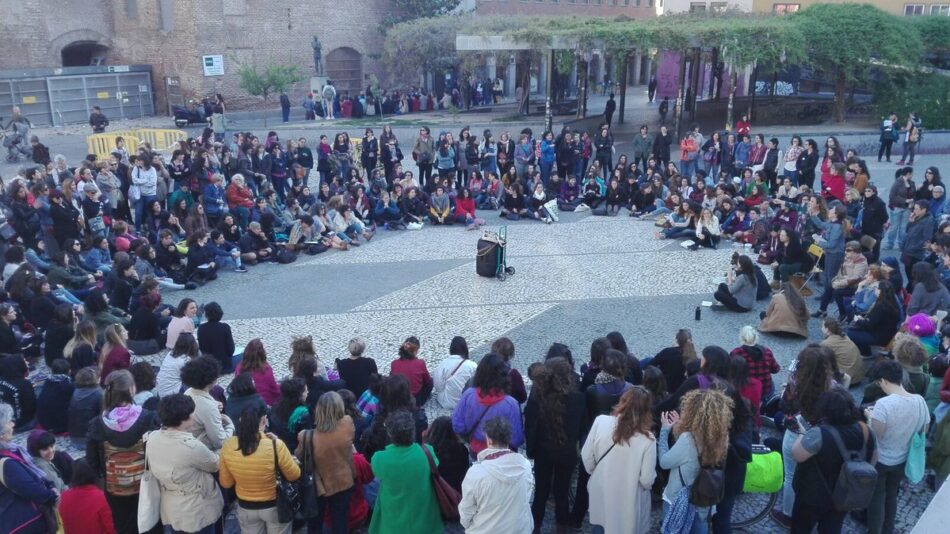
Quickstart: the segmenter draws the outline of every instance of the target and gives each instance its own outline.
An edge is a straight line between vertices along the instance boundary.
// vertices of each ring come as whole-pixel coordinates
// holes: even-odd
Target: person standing
[[[648,99],[650,103],[654,102],[656,94],[656,91],[658,83],[655,75],[653,75],[648,83]]]
[[[94,133],[103,133],[109,124],[109,120],[102,112],[100,106],[93,106],[89,119],[89,123]]]
[[[913,264],[924,259],[928,253],[927,243],[932,240],[935,232],[936,222],[929,210],[929,203],[924,200],[918,200],[913,204],[912,211],[909,217],[904,241],[900,248],[901,254],[900,258],[906,273],[913,273]],[[912,290],[914,281],[912,276],[908,274],[908,281],[907,286],[908,292]]]
[[[612,118],[616,110],[616,105],[615,97],[614,93],[610,93],[608,99],[606,103],[604,113],[606,125],[610,126],[612,122]]]
[[[535,481],[534,497],[531,509],[535,525],[542,525],[549,494],[553,490],[555,501],[555,517],[557,526],[567,527],[570,522],[569,492],[571,477],[577,462],[577,449],[586,416],[585,397],[577,388],[570,364],[563,358],[557,357],[546,360],[537,376],[525,409],[525,444],[528,457],[534,460],[533,468]]]
[[[285,123],[289,122],[289,118],[291,105],[289,97],[286,93],[282,91],[279,97],[282,114],[282,121]]]
[[[658,110],[660,117],[660,124],[665,126],[666,117],[669,110],[669,97],[665,96],[659,106]]]
[[[920,134],[920,121],[916,113],[912,111],[909,115],[905,127],[900,130],[903,136],[903,151],[901,159],[897,164],[899,166],[908,165],[913,166],[915,154],[916,146],[919,140]]]
[[[305,120],[315,120],[316,117],[314,97],[313,93],[308,93],[306,97],[302,103],[302,106],[305,110]]]
[[[834,289],[832,281],[839,273],[844,262],[845,252],[846,236],[850,234],[850,224],[847,219],[847,208],[839,203],[834,209],[828,210],[828,221],[823,221],[820,217],[818,204],[811,204],[808,209],[811,224],[820,229],[822,234],[812,234],[813,241],[822,248],[824,255],[824,266],[822,272],[822,281],[824,288],[821,298],[819,310],[813,313],[813,317],[824,317],[827,309],[833,298]]]
[[[882,249],[888,250],[896,248],[902,250],[909,216],[909,210],[912,206],[916,188],[913,179],[913,168],[908,166],[900,169],[895,173],[895,181],[890,190],[888,202],[888,222],[885,226],[887,230],[883,238]]]
[[[930,413],[923,397],[907,392],[903,385],[904,370],[899,362],[892,360],[885,360],[872,368],[868,374],[869,381],[878,383],[886,396],[879,400],[864,412],[877,439],[879,458],[875,467],[878,473],[877,484],[867,513],[868,529],[871,534],[891,533],[894,529],[898,493],[902,482],[905,478],[905,464],[907,460],[912,434],[922,431],[926,434],[930,421]]]
[[[432,179],[432,170],[435,151],[435,145],[428,127],[424,126],[420,129],[418,138],[413,146],[412,155],[418,166],[419,170],[419,182],[423,187],[428,188]]]
[[[627,532],[644,533],[650,531],[651,489],[656,476],[657,446],[651,430],[653,419],[651,411],[652,396],[643,386],[634,386],[622,395],[619,402],[609,415],[600,415],[595,419],[581,451],[585,471],[591,474],[588,487],[590,498],[590,524],[601,527],[603,532]],[[615,476],[624,472],[627,476]]]
[[[334,108],[334,104],[336,96],[336,90],[331,81],[328,79],[321,92],[324,111],[324,118],[329,119],[335,119]]]
[[[478,454],[478,462],[469,469],[462,483],[462,499],[459,504],[460,522],[467,534],[493,534],[497,533],[526,534],[539,531],[540,524],[532,520],[529,502],[534,481],[530,471],[531,467],[526,457],[511,450],[512,426],[504,417],[495,417],[485,423],[484,428],[488,446]]]
[[[891,152],[893,144],[900,136],[900,129],[898,126],[898,117],[896,113],[891,113],[889,116],[883,119],[880,126],[880,146],[877,159],[879,163],[882,161],[882,157],[886,156],[886,162],[891,163]]]

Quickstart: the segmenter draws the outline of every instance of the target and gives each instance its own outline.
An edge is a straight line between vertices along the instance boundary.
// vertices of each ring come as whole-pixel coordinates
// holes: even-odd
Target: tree
[[[244,91],[253,96],[258,96],[262,98],[266,108],[268,101],[268,97],[274,93],[283,93],[293,84],[303,79],[303,74],[297,66],[272,64],[264,67],[263,71],[252,65],[238,63],[239,85]],[[267,118],[265,114],[265,127]]]
[[[448,14],[452,11],[460,4],[460,0],[390,0],[389,4],[394,8],[383,18],[383,25],[388,27],[398,23],[421,18],[437,17]]]
[[[891,15],[869,5],[841,4],[815,4],[804,10],[794,14],[791,19],[807,37],[808,61],[831,78],[835,91],[834,111],[836,122],[843,122],[847,106],[845,98],[848,86],[866,79],[871,68],[906,70],[916,68],[923,53],[923,46],[919,35],[905,18]]]

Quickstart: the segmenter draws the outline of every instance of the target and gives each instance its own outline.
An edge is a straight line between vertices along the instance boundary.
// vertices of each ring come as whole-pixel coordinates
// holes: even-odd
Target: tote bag
[[[137,518],[138,530],[141,532],[146,532],[153,528],[160,521],[161,496],[159,482],[151,472],[149,466],[147,455],[147,447],[146,445],[145,465],[145,469],[140,482]]]
[[[923,419],[918,426],[919,430],[915,431],[910,439],[908,453],[905,465],[905,475],[910,482],[915,484],[921,481],[923,478],[926,466],[926,436],[924,430],[926,423],[926,419]]]

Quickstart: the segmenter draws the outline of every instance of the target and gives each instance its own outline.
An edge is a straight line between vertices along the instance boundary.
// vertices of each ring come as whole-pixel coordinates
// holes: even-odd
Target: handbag
[[[920,430],[914,432],[910,439],[908,452],[905,467],[905,475],[910,483],[915,484],[922,481],[926,467],[926,436],[924,431],[925,423],[921,423]]]
[[[662,228],[667,228],[671,227],[670,218],[666,215],[659,215],[654,222],[654,226]]]
[[[461,494],[440,476],[433,458],[427,446],[421,445],[429,463],[430,469],[431,482],[443,521],[453,522],[458,521],[460,517],[458,506],[461,500]]]
[[[300,493],[297,484],[286,480],[280,471],[277,456],[276,447],[276,440],[272,439],[275,477],[276,481],[276,505],[279,523],[288,523],[293,521],[296,514],[300,507]]]
[[[297,519],[308,520],[316,517],[318,513],[318,497],[322,496],[325,492],[321,477],[315,467],[312,454],[313,430],[307,430],[302,445],[303,456],[301,460],[301,476],[298,482],[300,497],[300,506],[296,515]],[[320,483],[315,483],[314,476],[315,474]]]
[[[153,528],[160,521],[161,495],[159,483],[156,477],[150,471],[147,453],[147,443],[145,449],[145,469],[140,482],[137,516],[138,531],[142,532],[146,532]]]
[[[751,461],[746,466],[746,473],[743,488],[744,493],[775,493],[783,486],[784,468],[781,453],[765,449],[754,447]]]
[[[129,200],[133,201],[137,201],[141,199],[141,188],[137,185],[134,184],[129,186],[128,194]]]
[[[595,464],[590,474],[592,476],[597,467],[601,462],[609,453],[616,446],[616,442],[615,442],[611,444],[611,445],[601,456]]]
[[[104,231],[106,227],[105,221],[103,216],[99,215],[100,216],[93,217],[88,220],[88,224],[90,229],[93,233],[98,233]]]

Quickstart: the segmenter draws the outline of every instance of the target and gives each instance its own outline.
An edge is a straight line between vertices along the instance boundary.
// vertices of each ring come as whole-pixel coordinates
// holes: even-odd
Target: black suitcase
[[[498,269],[500,245],[497,243],[479,238],[477,245],[476,272],[479,276],[492,278],[496,276]]]

